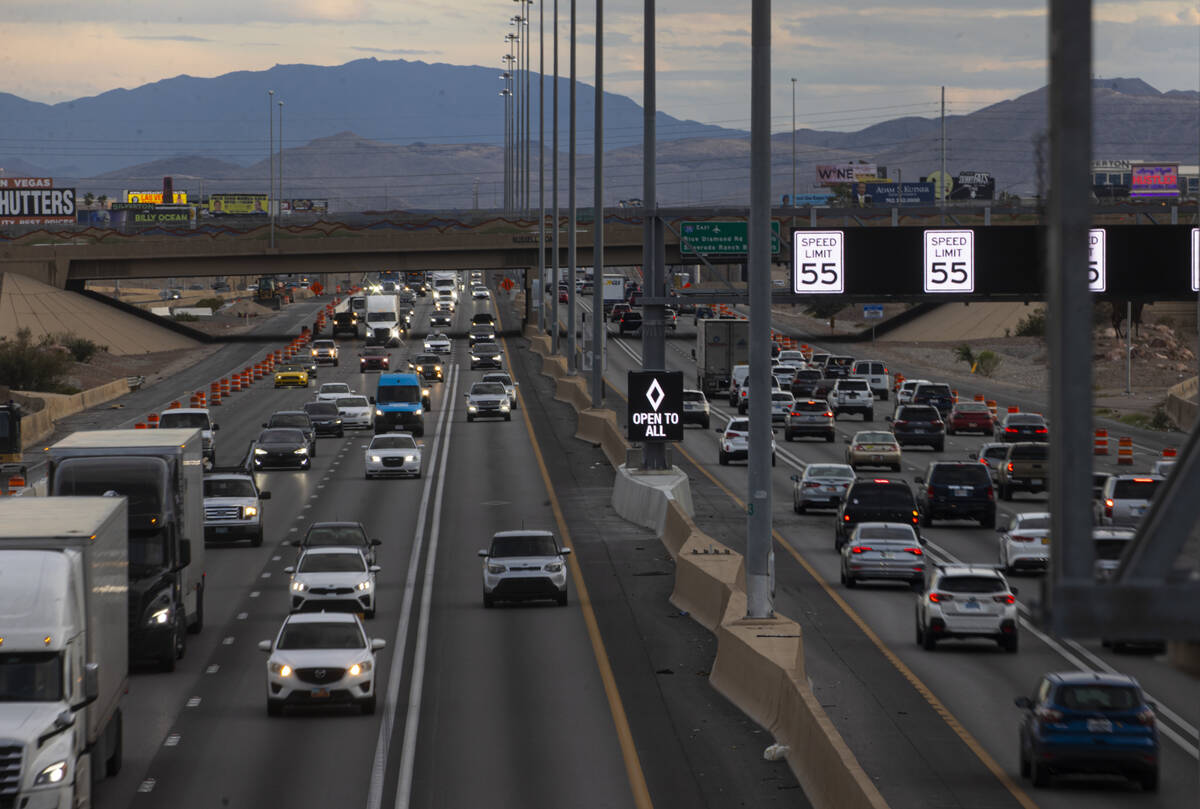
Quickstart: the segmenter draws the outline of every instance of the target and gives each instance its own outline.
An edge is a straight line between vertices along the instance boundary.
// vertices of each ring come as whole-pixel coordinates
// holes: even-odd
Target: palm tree
[[[89,208],[91,208],[95,199],[93,194],[89,191],[84,197],[85,205]]]

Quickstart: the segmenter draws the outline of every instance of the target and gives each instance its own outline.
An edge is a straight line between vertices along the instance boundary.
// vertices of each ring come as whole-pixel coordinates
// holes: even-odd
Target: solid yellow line
[[[654,809],[625,711],[576,555],[572,553],[567,558],[577,596],[610,709],[635,805],[639,809]],[[529,417],[527,407],[520,407],[521,411],[540,472],[565,547],[575,548]],[[502,338],[506,355],[508,351],[507,341]]]
[[[809,574],[833,601],[860,629],[885,657],[916,690],[959,738],[977,757],[1024,809],[1040,809],[1029,796],[1009,775],[929,688],[882,640],[865,621],[824,578],[814,566],[777,531],[773,530],[773,537]],[[722,483],[681,446],[675,448],[685,457],[704,475],[744,511],[746,503]],[[613,389],[623,400],[628,401],[626,396]]]

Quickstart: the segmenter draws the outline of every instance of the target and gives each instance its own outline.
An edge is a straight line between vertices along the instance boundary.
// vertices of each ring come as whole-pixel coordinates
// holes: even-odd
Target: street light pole
[[[553,135],[552,140],[552,202],[553,212],[552,265],[550,282],[543,278],[543,304],[548,289],[551,293],[551,317],[550,324],[552,353],[557,353],[559,342],[559,311],[557,291],[557,282],[560,260],[560,219],[559,196],[559,114],[558,104],[559,90],[559,37],[558,0],[554,0],[553,27],[553,66],[554,80],[552,94]]]
[[[278,202],[280,213],[282,212],[282,204],[284,192],[283,181],[284,168],[283,157],[283,129],[282,116],[284,101],[278,100],[279,122],[279,141],[278,148],[279,152],[278,187]]]
[[[274,204],[275,200],[274,147],[274,105],[273,101],[274,91],[268,89],[269,147],[269,179],[268,202],[269,228],[269,247],[275,248],[275,217]]]
[[[657,212],[656,169],[656,67],[655,0],[644,0],[643,131],[643,202],[644,210],[643,264],[644,294],[649,301],[659,301],[665,292],[662,276],[663,266],[659,264],[659,245],[660,223]],[[643,370],[665,371],[665,330],[663,306],[659,303],[649,303],[643,306]],[[643,468],[647,470],[663,470],[667,469],[665,445],[657,440],[643,444]]]
[[[568,305],[567,310],[568,348],[567,367],[570,374],[576,373],[577,369],[576,353],[575,298],[574,289],[577,270],[577,213],[576,190],[577,138],[576,105],[577,80],[576,69],[576,0],[570,0],[570,39],[569,70],[570,74],[569,95],[568,216],[569,220],[568,241],[568,278],[567,283]],[[556,281],[556,301],[558,299]]]
[[[513,187],[514,199],[513,212],[522,211],[521,198],[521,176],[527,172],[522,162],[522,153],[521,144],[524,138],[522,126],[522,110],[527,101],[521,85],[524,66],[523,49],[526,45],[521,32],[524,19],[520,13],[510,18],[510,24],[516,26],[516,33],[510,33],[516,45],[516,58],[513,85],[515,102],[514,109],[514,182]]]
[[[538,196],[539,204],[539,289],[544,285],[546,260],[545,193],[544,182],[545,178],[544,129],[544,1],[539,7],[539,134],[538,142],[539,170]],[[540,290],[541,298],[538,302],[538,323],[539,333],[544,333],[545,321],[544,290]]]
[[[796,181],[797,175],[796,152],[796,86],[797,78],[791,77],[792,99],[792,115],[791,138],[791,163],[792,175],[790,204],[792,208],[796,208]]]
[[[592,380],[592,407],[598,409],[602,406],[603,384],[603,365],[605,332],[602,318],[603,302],[604,236],[603,187],[603,0],[596,0],[595,41],[594,153],[594,171],[593,226],[594,232],[591,360]],[[576,290],[573,285],[569,294],[574,295]]]

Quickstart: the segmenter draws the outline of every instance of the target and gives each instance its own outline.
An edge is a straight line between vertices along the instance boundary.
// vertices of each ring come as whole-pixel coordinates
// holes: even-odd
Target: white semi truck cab
[[[123,497],[0,498],[0,806],[27,809],[69,809],[91,805],[92,784],[119,771],[122,760],[122,701],[128,682],[127,612],[127,500]]]

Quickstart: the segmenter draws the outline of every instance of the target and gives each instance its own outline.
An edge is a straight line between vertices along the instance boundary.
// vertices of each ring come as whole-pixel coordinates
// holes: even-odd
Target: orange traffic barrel
[[[1133,443],[1131,437],[1122,436],[1118,440],[1117,465],[1133,465]]]
[[[209,402],[210,407],[220,406],[222,403],[222,396],[219,390],[212,392]]]
[[[230,379],[229,389],[231,393],[241,392],[241,382],[240,377],[235,374]]]
[[[178,401],[174,401],[169,405],[168,409],[177,409],[181,407],[181,403]]]
[[[135,429],[146,429],[148,428],[146,423],[145,423],[140,422],[135,424]]]
[[[953,403],[957,404],[959,400],[959,393],[955,388],[952,392],[952,399]]]
[[[984,402],[986,397],[982,394],[975,394],[973,398],[977,402]]]
[[[23,489],[26,485],[26,480],[24,476],[19,474],[14,474],[8,478],[8,490],[11,492],[17,489]]]
[[[1107,430],[1103,429],[1096,429],[1094,435],[1094,455],[1100,456],[1109,454],[1109,440]]]
[[[149,413],[146,419],[147,424],[151,428],[157,428],[159,425],[160,416],[156,413]]]
[[[998,415],[998,410],[996,402],[993,400],[987,400],[986,404],[989,409],[991,415],[994,421]]]
[[[1020,412],[1019,407],[1015,406],[1007,406],[1007,413],[1011,414]]]

